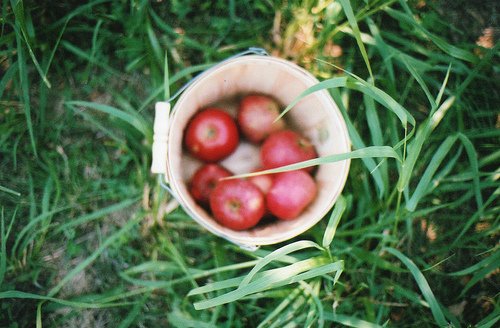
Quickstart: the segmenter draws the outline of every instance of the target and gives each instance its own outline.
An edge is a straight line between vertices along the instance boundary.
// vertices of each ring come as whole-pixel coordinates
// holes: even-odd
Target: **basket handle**
[[[152,162],[151,169],[152,173],[159,174],[167,174],[167,164],[166,160],[167,156],[167,148],[168,134],[169,120],[170,110],[171,106],[169,102],[157,102],[155,105],[155,115],[153,132],[152,157]]]

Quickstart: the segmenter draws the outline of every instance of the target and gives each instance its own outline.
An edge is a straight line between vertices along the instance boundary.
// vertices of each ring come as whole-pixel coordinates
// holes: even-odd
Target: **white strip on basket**
[[[154,133],[153,137],[152,154],[152,164],[151,169],[152,173],[161,174],[167,174],[167,149],[168,133],[169,125],[170,103],[166,102],[157,102],[155,106]]]

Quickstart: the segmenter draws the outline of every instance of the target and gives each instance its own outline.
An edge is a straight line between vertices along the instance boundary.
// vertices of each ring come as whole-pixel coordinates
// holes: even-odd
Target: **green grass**
[[[250,6],[241,1],[91,1],[83,5],[76,1],[59,2],[14,0],[1,2],[0,35],[0,327],[300,327],[461,326],[494,327],[500,321],[498,228],[500,224],[499,194],[499,45],[486,49],[475,44],[487,26],[498,27],[494,1],[479,6],[466,2],[381,0],[369,1],[254,1]],[[206,68],[251,46],[262,47],[274,55],[294,61],[322,80],[303,95],[325,88],[331,93],[347,123],[353,152],[322,158],[308,165],[352,158],[351,170],[342,197],[322,221],[304,234],[281,244],[263,247],[252,253],[206,232],[181,209],[173,207],[172,199],[150,172],[154,103],[175,94],[184,84]]]

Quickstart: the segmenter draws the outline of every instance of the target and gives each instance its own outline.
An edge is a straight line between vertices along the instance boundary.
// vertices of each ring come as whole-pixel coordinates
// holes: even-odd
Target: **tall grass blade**
[[[454,95],[459,99],[463,93],[468,87],[473,80],[479,76],[481,71],[483,70],[484,66],[491,63],[495,55],[497,55],[500,48],[500,42],[496,42],[493,48],[489,49],[484,56],[474,68],[467,76],[466,78],[457,89]]]
[[[148,288],[167,288],[178,284],[187,282],[193,279],[199,279],[223,272],[233,271],[250,267],[255,265],[258,261],[251,261],[219,267],[209,270],[194,270],[190,271],[190,276],[184,275],[179,278],[167,280],[154,280],[156,281],[135,279],[129,276],[135,273],[160,273],[164,272],[177,273],[183,272],[181,268],[173,263],[163,263],[159,262],[156,267],[152,268],[157,261],[153,261],[136,267],[133,267],[125,271],[119,273],[120,277],[133,284],[140,286],[144,286]],[[224,282],[225,285],[221,287],[213,286],[209,285],[216,290],[232,287],[237,287],[244,277],[239,277],[232,280],[230,279]],[[206,292],[213,291],[206,288],[207,285],[193,289],[188,296],[193,295],[191,292],[198,291],[197,294],[201,294]]]
[[[150,21],[146,22],[146,31],[148,38],[150,47],[151,47],[154,57],[154,58],[159,66],[160,68],[162,65],[162,50],[158,39],[156,35],[151,26]]]
[[[473,183],[476,201],[479,213],[482,214],[483,202],[479,177],[479,172],[478,157],[477,153],[473,144],[465,134],[459,133],[458,136],[464,147],[468,156],[470,165],[471,165],[471,169],[473,176]]]
[[[363,328],[381,328],[384,327],[374,323],[351,316],[332,313],[334,312],[325,311],[324,315],[325,317],[325,321],[334,322],[348,327]]]
[[[319,285],[317,280],[311,283],[313,286],[303,281],[299,282],[300,285],[304,291],[304,295],[305,294],[309,295],[309,299],[308,301],[311,305],[305,322],[304,327],[308,328],[313,327],[313,324],[316,323],[314,326],[320,328],[324,327],[324,310],[321,301],[318,296],[319,292]]]
[[[75,114],[81,116],[85,120],[91,123],[92,127],[101,131],[106,135],[116,142],[116,144],[124,149],[135,159],[135,155],[134,153],[127,144],[123,137],[114,132],[109,128],[103,125],[100,120],[96,119],[94,115],[81,110],[75,106],[67,105],[70,110]]]
[[[361,149],[366,147],[366,146],[351,120],[344,105],[340,94],[337,88],[329,91],[337,104],[340,110],[345,121],[352,144],[355,149]],[[381,172],[377,168],[377,164],[373,158],[362,158],[362,161],[370,173],[376,185],[379,197],[380,199],[385,193],[385,184]]]
[[[68,18],[64,23],[64,24],[59,33],[58,37],[50,54],[46,66],[44,74],[47,75],[51,65],[55,56],[55,54],[58,48],[63,35],[66,30],[68,24],[70,20],[69,16]]]
[[[73,44],[67,41],[63,40],[62,42],[61,40],[61,45],[67,50],[71,52],[82,59],[87,61],[91,64],[93,64],[103,69],[109,73],[114,75],[117,77],[121,77],[122,73],[108,65],[104,62],[93,57],[89,54],[84,51]]]
[[[26,123],[34,156],[38,157],[37,149],[33,127],[31,115],[31,108],[29,90],[29,80],[27,68],[24,56],[24,48],[23,48],[19,30],[19,28],[15,27],[15,31],[17,47],[17,54],[18,58],[17,60],[19,71],[19,76],[21,87],[21,99],[23,103],[24,111],[26,119]]]
[[[257,272],[273,261],[278,261],[280,257],[284,256],[297,251],[308,248],[313,248],[322,249],[319,245],[311,241],[302,240],[282,247],[274,251],[265,257],[261,259],[242,281],[239,286],[239,289],[249,284],[254,277]]]
[[[7,257],[6,248],[6,242],[8,235],[6,231],[5,230],[5,224],[4,209],[3,206],[0,212],[0,287],[1,287],[5,276],[6,270]]]
[[[78,217],[59,226],[53,230],[52,234],[57,234],[69,228],[73,228],[73,227],[81,225],[103,217],[112,213],[119,211],[128,207],[136,203],[139,199],[139,197],[131,198],[123,201],[95,211],[91,213]]]
[[[357,20],[354,14],[350,1],[346,0],[339,0],[340,4],[341,4],[345,14],[352,29],[357,43],[362,55],[364,61],[367,67],[370,77],[373,82],[375,81],[373,75],[369,59],[363,42],[361,37],[361,33],[358,25]]]
[[[471,287],[472,287],[487,276],[489,274],[500,267],[500,251],[497,249],[493,251],[493,254],[487,257],[475,265],[468,268],[449,275],[460,276],[473,273],[471,278],[464,287],[461,292],[459,297],[463,297]]]
[[[36,328],[42,328],[42,313],[41,308],[43,304],[43,301],[37,305],[36,318]]]
[[[171,262],[163,261],[148,261],[136,266],[127,269],[122,272],[128,275],[140,273],[160,273],[165,271],[170,272],[178,270],[178,267]]]
[[[6,88],[8,83],[12,80],[18,68],[17,62],[13,62],[4,73],[0,80],[0,99],[2,99],[3,94]]]
[[[68,209],[69,207],[58,208],[47,212],[42,213],[37,216],[32,218],[29,223],[24,226],[19,233],[16,234],[16,238],[12,247],[11,252],[13,258],[17,252],[19,246],[21,243],[20,254],[25,249],[26,245],[30,243],[34,239],[37,234],[41,232],[39,229],[35,229],[36,225],[42,222],[53,215]],[[29,237],[24,238],[26,234]],[[21,244],[22,240],[24,242]],[[27,234],[31,233],[31,235]]]
[[[428,302],[422,299],[421,295],[396,283],[392,280],[386,279],[385,281],[387,286],[390,286],[394,291],[395,295],[397,295],[405,298],[411,301],[415,304],[428,308],[430,308]]]
[[[456,99],[452,96],[442,103],[433,115],[424,122],[422,126],[417,130],[415,138],[408,146],[408,155],[403,163],[400,177],[398,183],[398,191],[402,192],[408,185],[412,175],[413,171],[421,152],[423,145],[428,139],[431,133],[441,121]]]
[[[448,82],[451,70],[452,64],[450,63],[444,79],[437,96],[435,101],[436,105],[438,105],[440,104],[445,91],[446,91],[446,87]],[[437,110],[437,106],[435,109]],[[432,113],[433,115],[433,112]]]
[[[189,291],[188,296],[198,295],[202,294],[221,290],[233,287],[237,287],[246,276],[246,275],[211,283],[195,288]],[[294,266],[291,268],[298,267],[303,267],[320,262],[322,264],[327,262],[325,258],[320,258],[319,260],[315,258],[309,258],[309,259],[300,261],[298,260],[291,262]],[[282,272],[287,270],[287,267],[280,267],[282,268],[270,269],[263,272],[259,272],[255,274],[255,279],[259,279],[271,276],[275,274],[279,274]],[[213,269],[211,274],[206,275],[206,274],[194,276],[195,278],[199,278],[211,275],[218,269]],[[258,261],[250,261],[249,263],[255,262],[257,265]]]
[[[218,326],[211,323],[198,320],[188,317],[187,316],[187,315],[182,312],[178,311],[175,311],[168,314],[168,320],[170,324],[177,328],[191,327],[195,328],[218,328]]]
[[[403,63],[410,73],[420,86],[427,98],[430,104],[431,108],[436,108],[436,102],[423,78],[416,68],[410,63],[411,57],[407,56],[402,53],[398,53],[398,57]]]
[[[483,260],[465,269],[456,272],[450,273],[448,274],[451,276],[458,276],[469,275],[474,273],[484,268],[489,266],[490,263],[500,263],[500,251],[496,248],[492,250],[492,255],[491,255],[487,257]]]
[[[332,263],[326,264],[318,258],[315,258],[295,263],[286,267],[275,270],[270,274],[265,277],[257,279],[245,286],[208,300],[194,303],[195,309],[199,310],[221,305],[236,301],[248,295],[260,292],[269,289],[283,286],[337,271],[343,269],[343,261],[339,261]]]
[[[415,211],[418,204],[422,197],[426,195],[429,189],[429,186],[434,175],[438,168],[441,164],[446,156],[450,151],[452,147],[458,138],[457,136],[449,136],[443,142],[435,152],[430,162],[421,178],[416,188],[408,202],[406,204],[406,209],[411,212]]]
[[[395,265],[390,262],[385,260],[376,253],[370,252],[358,247],[352,247],[348,254],[362,261],[373,265],[381,269],[397,273],[405,272],[407,271]]]
[[[392,97],[382,90],[376,87],[371,85],[367,82],[358,78],[356,81],[348,81],[346,87],[350,88],[350,89],[359,91],[371,97],[382,105],[386,108],[394,113],[399,119],[403,127],[403,128],[407,129],[407,123],[409,123],[413,126],[415,126],[415,120],[413,116],[401,105]]]
[[[474,213],[465,223],[464,226],[459,234],[455,238],[454,242],[452,243],[451,247],[453,247],[457,245],[464,235],[470,228],[482,215],[485,209],[492,204],[496,202],[500,195],[500,187],[495,190],[479,210]]]
[[[198,285],[193,274],[188,268],[184,254],[180,251],[178,247],[174,244],[168,236],[164,239],[164,243],[169,253],[170,257],[177,265],[184,274],[193,287],[197,288]]]
[[[388,72],[389,78],[394,86],[396,80],[394,70],[394,66],[392,60],[394,54],[394,50],[390,47],[387,44],[383,39],[377,26],[371,18],[367,18],[366,22],[367,22],[370,31],[373,36],[375,41],[375,45],[377,48]]]
[[[91,255],[81,262],[74,268],[55,286],[49,291],[48,296],[52,297],[58,293],[64,285],[70,281],[79,273],[92,263],[110,246],[114,244],[124,235],[138,223],[142,219],[142,215],[138,215],[137,217],[131,220],[120,229],[105,240],[103,242]]]
[[[21,41],[20,36],[17,34],[22,34],[22,39],[26,45],[29,54],[32,60],[35,67],[43,81],[48,88],[51,88],[51,85],[34,54],[33,50],[29,42],[28,36],[26,32],[26,21],[25,16],[24,5],[22,0],[14,1],[16,0],[11,0],[11,4],[14,14],[16,22],[16,36],[17,42]],[[18,43],[18,48],[23,45]]]
[[[496,307],[492,313],[486,317],[481,320],[481,321],[477,323],[476,327],[479,328],[488,328],[495,327],[495,325],[499,320],[500,322],[500,308]]]
[[[207,293],[226,289],[239,286],[239,285],[244,278],[244,276],[239,276],[241,277],[237,277],[223,280],[224,281],[219,281],[207,284],[203,286],[195,288],[189,291],[188,296],[200,295]],[[259,279],[263,277],[267,276],[276,271],[270,270],[263,272],[257,274],[255,277]],[[277,268],[273,270],[278,270]]]
[[[263,328],[267,326],[274,319],[286,308],[293,302],[302,291],[298,288],[295,288],[287,297],[276,307],[263,319],[257,327],[258,328]]]
[[[103,19],[98,19],[98,20],[93,29],[91,46],[90,53],[88,56],[89,59],[87,63],[86,69],[84,73],[84,77],[83,79],[87,84],[89,80],[93,69],[93,66],[95,62],[99,62],[99,60],[96,56],[98,44],[97,45],[98,39],[98,37],[100,29],[103,23]]]
[[[108,114],[109,116],[117,118],[131,125],[137,130],[147,137],[151,135],[151,131],[150,126],[140,114],[134,115],[131,114],[118,109],[111,106],[92,102],[82,101],[69,101],[65,104],[72,106],[76,106],[94,109],[95,110]]]
[[[168,50],[165,50],[164,63],[164,76],[163,85],[162,87],[164,91],[164,101],[166,101],[170,99],[170,91],[169,76],[168,57]]]
[[[5,187],[1,185],[0,186],[0,191],[3,192],[14,195],[15,196],[20,197],[21,195],[22,194],[18,192],[9,188]]]
[[[425,34],[427,38],[443,51],[452,57],[473,63],[478,63],[478,58],[471,53],[465,50],[459,48],[450,44],[442,38],[435,35],[430,32],[426,29],[420,24],[416,21],[412,14],[407,14],[388,7],[387,6],[384,10],[392,17],[398,21],[406,23]],[[400,1],[400,3],[404,4],[404,1]]]
[[[78,7],[68,14],[50,25],[48,28],[53,29],[62,24],[64,24],[68,21],[75,17],[88,11],[97,5],[113,1],[111,0],[95,0],[84,4]]]
[[[366,119],[369,129],[371,138],[375,146],[384,146],[383,133],[377,111],[375,107],[375,103],[371,97],[364,95],[363,99],[365,107],[366,113]]]
[[[374,99],[366,95],[365,94],[363,98],[364,102],[366,111],[366,120],[369,128],[372,141],[375,146],[384,146],[384,134],[375,105]],[[389,188],[388,172],[387,161],[383,160],[376,166],[376,170],[380,173],[381,179],[383,183],[384,190],[388,190]]]
[[[443,327],[449,325],[444,315],[438,302],[435,297],[433,292],[424,276],[412,260],[411,260],[402,253],[396,249],[389,247],[384,249],[398,258],[409,269],[422,293],[423,296],[429,305],[434,318],[436,322],[439,326]]]
[[[473,276],[469,282],[465,285],[460,294],[459,297],[462,298],[469,290],[471,288],[484,278],[495,270],[498,270],[499,266],[498,262],[496,263],[491,263],[486,267],[481,270],[475,274]]]
[[[127,302],[117,303],[106,302],[108,303],[94,302],[85,302],[66,300],[58,298],[30,293],[19,291],[13,290],[8,291],[0,292],[0,299],[27,299],[47,301],[53,302],[61,305],[76,308],[97,309],[128,305],[131,304]]]
[[[301,294],[293,300],[293,302],[276,317],[272,323],[267,326],[267,328],[295,327],[298,327],[298,323],[304,322],[305,314],[302,314],[306,305],[307,300],[304,294],[302,288],[296,288],[293,290],[297,290],[301,292]]]
[[[146,293],[139,302],[135,303],[130,311],[124,319],[120,323],[117,327],[118,328],[127,328],[131,326],[139,315],[140,315],[142,307],[146,304],[147,299],[150,297],[150,293]]]

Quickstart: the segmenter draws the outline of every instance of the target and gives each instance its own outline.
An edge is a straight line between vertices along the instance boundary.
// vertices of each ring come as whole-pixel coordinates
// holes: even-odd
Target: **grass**
[[[500,319],[499,290],[499,129],[498,106],[500,102],[498,34],[494,0],[481,7],[460,1],[467,11],[443,1],[253,1],[251,6],[239,1],[91,1],[83,5],[73,0],[60,3],[15,0],[1,2],[0,43],[0,327],[159,327],[297,327],[461,326],[494,327]],[[348,126],[354,152],[318,160],[323,163],[352,157],[351,171],[341,199],[326,217],[306,233],[282,244],[263,247],[251,253],[206,232],[175,204],[150,171],[154,103],[169,97],[202,70],[251,46],[263,47],[271,54],[295,61],[319,77],[321,83],[308,90],[327,89],[338,104]],[[493,42],[488,43],[486,27],[492,27]]]

